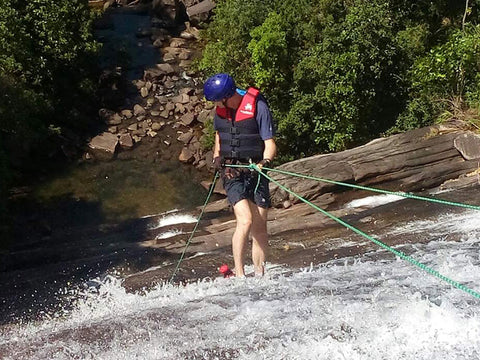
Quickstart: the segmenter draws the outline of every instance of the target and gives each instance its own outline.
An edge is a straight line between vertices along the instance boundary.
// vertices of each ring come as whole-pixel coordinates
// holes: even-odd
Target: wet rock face
[[[442,128],[438,126],[433,126],[375,140],[365,145],[338,153],[319,155],[291,162],[280,166],[281,170],[340,182],[349,183],[395,191],[420,191],[434,187],[448,180],[456,178],[477,169],[480,156],[480,138],[471,132],[454,128]],[[327,182],[299,179],[289,175],[273,174],[274,178],[280,183],[306,199],[314,200],[322,207],[333,203],[343,189],[336,185]],[[287,200],[296,204],[299,199],[272,184],[272,195],[275,206],[281,207]]]

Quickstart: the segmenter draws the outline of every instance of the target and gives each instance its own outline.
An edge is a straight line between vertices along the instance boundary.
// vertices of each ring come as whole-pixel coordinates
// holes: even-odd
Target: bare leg
[[[263,276],[264,274],[264,265],[266,260],[266,256],[268,249],[267,221],[268,209],[262,208],[250,203],[250,207],[252,215],[252,220],[253,220],[251,232],[252,234],[252,262],[253,260],[255,274]]]
[[[248,199],[244,199],[235,204],[234,208],[234,212],[236,217],[236,228],[232,240],[232,248],[235,266],[235,276],[245,276],[244,269],[245,247],[249,234],[252,224],[252,215],[250,205]]]

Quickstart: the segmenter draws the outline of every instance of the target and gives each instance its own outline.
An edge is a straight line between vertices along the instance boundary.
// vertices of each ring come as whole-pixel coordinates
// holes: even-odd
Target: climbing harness
[[[317,178],[269,168],[265,168],[259,169],[256,164],[252,163],[249,165],[227,165],[233,167],[247,167],[255,170],[262,176],[274,183],[282,189],[320,212],[328,217],[358,234],[364,237],[397,256],[405,260],[436,277],[465,292],[480,300],[480,293],[477,292],[460,283],[445,276],[424,264],[376,239],[317,206],[284,186],[269,176],[262,170],[266,170],[280,173],[302,177],[315,180],[323,181],[339,185],[347,186],[367,190],[397,195],[426,201],[430,201],[445,204],[464,207],[477,210],[480,210],[479,206],[470,205],[423,197],[413,195],[404,193],[397,193],[355,185]]]
[[[219,176],[219,171],[216,171],[211,185],[207,196],[204,203],[200,214],[197,219],[196,223],[189,238],[186,243],[185,247],[178,261],[175,269],[168,283],[172,283],[180,266],[180,265],[183,260],[187,250],[195,233],[197,229],[201,219],[205,211],[206,206],[212,194],[215,187],[216,182]]]

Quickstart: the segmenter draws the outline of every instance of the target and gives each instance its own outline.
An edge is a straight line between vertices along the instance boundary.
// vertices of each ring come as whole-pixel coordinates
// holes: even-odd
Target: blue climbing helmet
[[[228,98],[234,95],[236,88],[235,83],[233,79],[230,75],[224,73],[220,73],[208,78],[204,85],[204,95],[207,100],[212,101],[219,101],[225,98]]]

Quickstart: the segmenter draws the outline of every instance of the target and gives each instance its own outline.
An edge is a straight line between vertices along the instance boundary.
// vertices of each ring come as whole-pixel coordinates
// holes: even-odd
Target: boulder
[[[168,89],[173,89],[175,87],[175,83],[169,79],[167,79],[164,83],[165,88]]]
[[[191,32],[187,31],[182,31],[180,34],[180,38],[187,40],[191,40],[195,39],[195,37]]]
[[[172,38],[170,42],[169,46],[173,48],[179,48],[184,47],[187,45],[187,41],[185,39],[181,38]]]
[[[115,4],[116,0],[107,0],[106,1],[105,0],[103,4],[103,8],[104,12],[106,10],[114,4]]]
[[[132,131],[132,135],[134,138],[135,140],[135,136],[139,137],[143,137],[146,136],[146,130],[142,128],[139,128],[139,129]],[[137,140],[134,141],[138,142]]]
[[[130,149],[134,146],[134,142],[130,134],[128,133],[127,133],[119,136],[119,143],[122,148],[126,149]]]
[[[134,107],[133,112],[135,116],[147,114],[146,113],[145,109],[141,106],[142,105],[137,104]]]
[[[118,131],[118,127],[116,126],[110,126],[112,127],[108,127],[107,131],[113,134],[116,134]]]
[[[161,71],[164,75],[168,75],[176,73],[172,65],[164,63],[162,63],[156,65],[157,69]]]
[[[179,159],[180,162],[186,163],[190,163],[194,161],[194,154],[191,150],[186,147],[183,147],[178,159]]]
[[[155,102],[155,98],[153,97],[149,97],[146,102],[147,102],[147,106],[149,107],[153,106],[153,105]]]
[[[117,135],[107,132],[105,132],[93,138],[88,145],[91,150],[91,152],[96,159],[101,160],[108,160],[112,159],[115,153],[118,143],[118,139]]]
[[[199,161],[197,165],[197,168],[200,169],[201,169],[207,166],[207,165],[206,161],[202,159],[202,160]]]
[[[165,47],[163,49],[163,53],[166,54],[168,53],[174,55],[174,56],[178,56],[178,55],[186,50],[186,49],[181,48]]]
[[[187,113],[183,115],[182,115],[180,119],[181,123],[185,125],[185,126],[189,126],[193,123],[195,119],[195,115],[192,113]]]
[[[185,93],[182,93],[177,96],[172,98],[171,101],[175,103],[186,104],[190,102],[190,97],[189,95]]]
[[[179,64],[180,67],[183,68],[188,68],[192,65],[193,61],[191,60],[181,60]]]
[[[136,123],[132,123],[134,124],[129,125],[127,129],[130,131],[134,131],[138,129],[138,124]]]
[[[149,68],[144,71],[144,76],[142,77],[146,80],[148,80],[153,81],[153,82],[162,80],[165,76],[165,72],[162,70],[156,67],[154,68]]]
[[[168,119],[170,115],[168,110],[165,110],[161,112],[160,116],[163,118]]]
[[[122,116],[123,116],[128,119],[132,118],[133,116],[133,112],[130,110],[126,109],[121,111]]]
[[[215,7],[215,3],[211,0],[205,0],[195,5],[187,7],[186,11],[189,18],[191,22],[198,24],[198,23],[206,21],[208,18],[212,9]]]
[[[372,187],[381,184],[381,189],[396,191],[419,191],[432,188],[477,168],[478,160],[466,160],[455,147],[455,139],[465,137],[469,132],[456,129],[440,132],[436,126],[419,129],[375,140],[365,145],[338,153],[318,155],[298,160],[281,165],[277,169],[320,178]],[[276,173],[272,173],[272,177],[281,184],[307,199],[316,201],[321,198],[331,204],[339,194],[349,188],[321,181],[303,179],[299,181],[297,177]],[[281,206],[286,199],[295,203],[299,201],[272,183],[271,187],[272,199],[275,206]],[[358,192],[358,196],[362,196],[362,192]]]
[[[192,96],[190,95],[194,95],[195,91],[195,89],[190,87],[184,87],[186,88],[182,88],[179,90],[179,94],[186,94]]]
[[[151,126],[151,127],[153,131],[157,131],[157,132],[161,130],[163,128],[164,124],[163,122],[161,123],[157,122],[153,122]]]
[[[187,144],[191,141],[194,136],[193,131],[188,131],[190,132],[183,133],[178,136],[177,140],[178,140],[186,145]]]
[[[191,56],[192,52],[188,50],[185,50],[181,52],[178,56],[179,59],[182,60],[189,60]]]
[[[171,64],[169,63],[173,63],[177,60],[176,59],[175,55],[170,53],[166,53],[163,57],[163,61],[166,63]]]
[[[153,46],[158,48],[162,47],[163,43],[163,39],[159,38],[158,38],[154,40],[153,45]]]
[[[471,132],[467,132],[458,136],[454,139],[454,145],[456,149],[460,152],[464,159],[469,160],[480,159],[480,136]]]
[[[169,98],[165,96],[156,96],[157,99],[160,104],[165,104],[169,102]]]
[[[211,111],[207,110],[203,110],[198,114],[197,119],[200,123],[205,124],[208,119],[213,118]]]
[[[122,118],[119,114],[115,113],[107,119],[106,123],[109,125],[120,125],[122,122]]]

